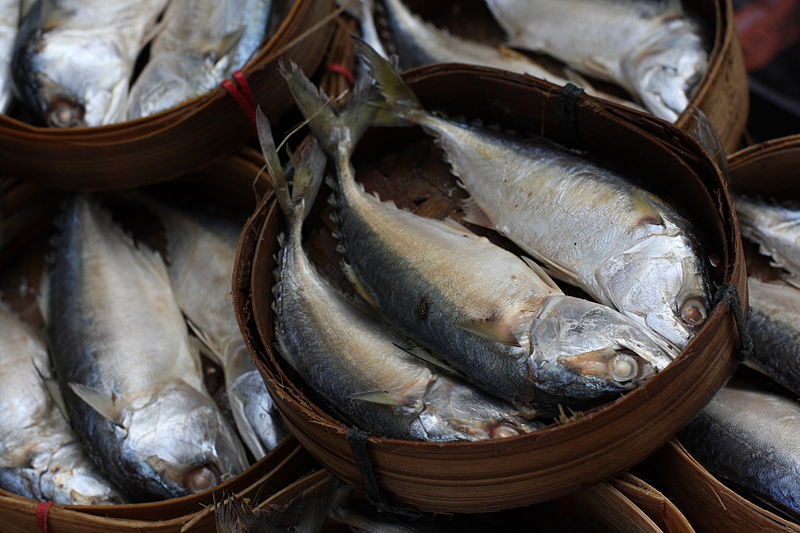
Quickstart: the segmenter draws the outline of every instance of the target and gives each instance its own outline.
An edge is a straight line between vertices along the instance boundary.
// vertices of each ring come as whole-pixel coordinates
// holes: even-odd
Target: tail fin
[[[415,94],[402,79],[400,75],[392,63],[379,54],[360,38],[354,37],[360,59],[367,65],[371,76],[375,80],[378,90],[384,101],[376,121],[383,125],[401,125],[406,122],[411,122],[425,112],[421,104]],[[400,119],[401,123],[397,124],[397,120],[392,122],[389,117]]]
[[[291,219],[304,220],[311,208],[322,181],[326,160],[324,155],[318,143],[313,138],[303,143],[297,151],[292,155],[291,162],[293,185],[291,192],[289,187],[286,175],[279,159],[268,119],[259,108],[257,112],[257,126],[262,152],[266,160],[267,168],[278,203],[285,214]]]
[[[389,57],[382,43],[375,23],[374,12],[374,5],[373,0],[338,0],[336,4],[346,6],[345,11],[358,21],[362,37],[375,51],[383,57]]]

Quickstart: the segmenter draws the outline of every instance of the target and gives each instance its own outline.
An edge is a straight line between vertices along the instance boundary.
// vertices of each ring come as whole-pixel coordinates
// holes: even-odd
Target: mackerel
[[[102,467],[108,477],[137,501],[178,497],[205,490],[241,472],[247,465],[243,448],[204,387],[198,354],[190,344],[186,325],[173,295],[162,258],[143,244],[138,246],[111,219],[110,215],[88,198],[76,196],[68,199],[55,247],[53,268],[48,276],[48,325],[54,362],[69,417],[95,463]]]
[[[75,505],[96,505],[122,503],[125,499],[102,475],[87,456],[77,436],[73,431],[46,385],[52,380],[45,343],[4,304],[0,305],[0,411],[4,414],[0,420],[0,487],[20,495],[36,500]]]
[[[278,260],[274,301],[276,341],[280,352],[288,363],[300,374],[309,386],[361,428],[382,437],[440,442],[463,440],[469,441],[514,436],[532,431],[539,426],[521,419],[513,408],[438,370],[428,362],[434,360],[431,355],[419,350],[400,334],[375,318],[374,314],[350,302],[317,273],[302,248],[302,224],[310,209],[321,181],[326,159],[317,145],[309,143],[295,153],[293,160],[293,191],[291,195],[278,159],[266,117],[259,113],[259,134],[277,199],[289,222],[287,232]]]
[[[442,221],[421,217],[368,195],[356,181],[349,157],[366,125],[372,118],[365,88],[353,100],[352,106],[337,116],[326,104],[326,97],[318,93],[296,66],[286,76],[295,99],[320,142],[335,163],[338,177],[335,205],[338,231],[348,263],[344,269],[361,294],[406,334],[438,354],[484,390],[518,406],[554,409],[558,403],[574,404],[613,396],[636,386],[672,361],[670,356],[631,320],[606,306],[565,295],[536,263],[524,260],[449,219]]]
[[[579,287],[597,301],[621,311],[642,326],[660,335],[665,349],[676,352],[686,346],[709,315],[709,303],[706,264],[689,222],[658,197],[613,171],[542,138],[522,138],[478,125],[455,122],[427,112],[388,62],[366,47],[360,47],[386,101],[385,110],[402,123],[419,125],[432,136],[443,150],[453,173],[472,197],[466,205],[466,221],[497,230],[545,265],[552,276]]]

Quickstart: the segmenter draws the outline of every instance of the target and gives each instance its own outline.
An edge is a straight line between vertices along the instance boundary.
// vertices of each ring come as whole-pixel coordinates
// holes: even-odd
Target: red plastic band
[[[352,72],[348,68],[344,66],[339,64],[329,63],[326,68],[330,72],[331,72],[343,75],[347,80],[351,86],[355,84],[355,78]]]
[[[253,93],[246,78],[241,71],[235,71],[232,75],[236,83],[229,80],[224,80],[221,85],[233,98],[250,120],[254,130],[256,127],[256,105]]]
[[[52,502],[41,502],[37,505],[36,514],[36,518],[38,526],[41,533],[49,533],[48,524],[48,520],[49,514],[51,507],[55,504]]]

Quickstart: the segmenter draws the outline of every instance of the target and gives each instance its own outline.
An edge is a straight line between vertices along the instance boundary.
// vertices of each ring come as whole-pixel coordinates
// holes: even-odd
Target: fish
[[[99,471],[85,453],[78,437],[71,428],[48,387],[52,380],[47,349],[42,338],[4,304],[0,303],[0,403],[3,415],[0,419],[0,488],[37,500],[73,505],[99,505],[124,503],[125,497]]]
[[[337,0],[337,5],[344,8],[348,14],[358,21],[360,30],[361,36],[374,50],[383,57],[389,59],[389,55],[385,49],[381,40],[374,16],[374,0]]]
[[[168,273],[160,255],[142,243],[137,246],[97,201],[85,196],[70,196],[65,202],[53,248],[53,263],[47,272],[47,321],[53,361],[70,420],[93,461],[102,468],[106,475],[135,501],[180,497],[204,491],[240,473],[248,465],[244,449],[204,386],[198,354],[189,340],[187,327],[170,287]]]
[[[366,300],[409,337],[434,352],[484,390],[520,408],[556,409],[559,403],[569,404],[613,396],[636,387],[673,359],[632,320],[606,306],[566,295],[536,263],[524,260],[450,219],[437,220],[419,216],[366,193],[357,181],[349,158],[366,124],[372,121],[369,86],[353,97],[353,105],[339,115],[326,105],[327,97],[316,90],[297,66],[284,73],[299,107],[336,168],[335,206],[338,236],[346,259],[345,273]]]
[[[235,71],[242,68],[259,47],[267,31],[272,0],[183,0],[171,2],[167,8],[158,34],[151,45],[149,61],[132,86],[127,104],[127,116],[129,120],[145,117],[171,108],[214,89]]]
[[[617,83],[639,99],[654,115],[674,123],[690,104],[690,100],[708,68],[708,52],[701,24],[684,10],[680,0],[518,0],[487,0],[487,4],[496,19],[506,32],[510,46],[547,54],[562,61],[581,73]]]
[[[7,109],[12,99],[10,71],[10,60],[19,24],[20,9],[21,9],[19,0],[0,0],[0,114],[4,113]]]
[[[372,434],[388,438],[434,442],[469,441],[516,436],[535,431],[539,424],[525,420],[510,406],[489,396],[432,365],[433,355],[420,350],[388,325],[378,320],[375,313],[349,300],[318,273],[304,251],[302,244],[302,226],[321,183],[326,158],[317,144],[309,141],[296,151],[292,159],[293,190],[290,194],[286,177],[278,159],[268,120],[259,112],[257,121],[260,141],[279,206],[287,217],[288,225],[278,257],[274,295],[275,337],[278,351],[311,388],[357,426]]]
[[[663,348],[674,353],[685,347],[708,317],[710,306],[706,263],[690,222],[659,198],[620,174],[541,137],[522,137],[480,125],[450,120],[427,112],[389,63],[363,45],[358,45],[385,100],[382,111],[395,118],[395,124],[414,124],[422,127],[442,149],[453,173],[470,196],[465,206],[467,222],[496,230],[544,265],[551,276],[579,287],[597,301],[618,310],[663,338]],[[389,119],[380,115],[380,122],[387,124]]]
[[[779,280],[766,282],[750,276],[748,280],[749,308],[747,329],[753,341],[753,351],[745,362],[746,365],[768,376],[800,397],[800,290]]]
[[[268,451],[276,447],[285,432],[273,401],[245,345],[235,317],[231,299],[231,285],[235,255],[241,226],[227,218],[194,208],[174,207],[152,197],[141,196],[138,200],[156,213],[165,228],[167,240],[168,272],[177,303],[187,319],[192,331],[201,339],[209,354],[219,363],[223,370],[227,396],[235,422],[244,443],[256,459],[264,457]]]
[[[695,458],[716,476],[770,506],[791,514],[796,522],[800,515],[800,405],[793,400],[738,384],[730,384],[718,392],[711,401],[679,435],[679,440]]]
[[[158,18],[169,0],[38,0],[31,7],[23,19],[15,41],[11,65],[13,85],[16,96],[47,125],[54,127],[92,127],[115,123],[124,120],[126,99],[137,56],[145,45]]]
[[[783,270],[782,275],[783,279],[794,286],[800,288],[800,209],[793,206],[785,206],[747,197],[742,195],[735,195],[734,204],[738,216],[743,237],[758,244],[760,253],[769,257],[773,267]]]
[[[423,20],[410,11],[401,0],[383,0],[393,41],[402,67],[408,69],[423,65],[441,63],[458,63],[487,66],[521,74],[526,74],[560,86],[573,82],[583,87],[588,94],[609,100],[632,108],[641,109],[634,103],[597,90],[575,72],[563,72],[564,77],[543,67],[527,56],[508,48],[501,48],[462,38]],[[383,57],[388,58],[377,32],[370,0],[361,0],[351,12],[360,22],[363,39]]]

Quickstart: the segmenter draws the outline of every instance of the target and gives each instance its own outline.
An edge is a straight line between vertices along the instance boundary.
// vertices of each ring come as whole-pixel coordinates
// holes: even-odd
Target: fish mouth
[[[641,381],[655,374],[653,366],[646,360],[632,351],[625,348],[617,350],[609,348],[600,349],[569,356],[560,356],[557,361],[567,369],[583,376],[593,376],[624,389],[635,387]]]
[[[48,125],[52,127],[63,128],[78,127],[84,125],[85,107],[66,97],[57,97],[51,101],[47,111],[46,118]]]

